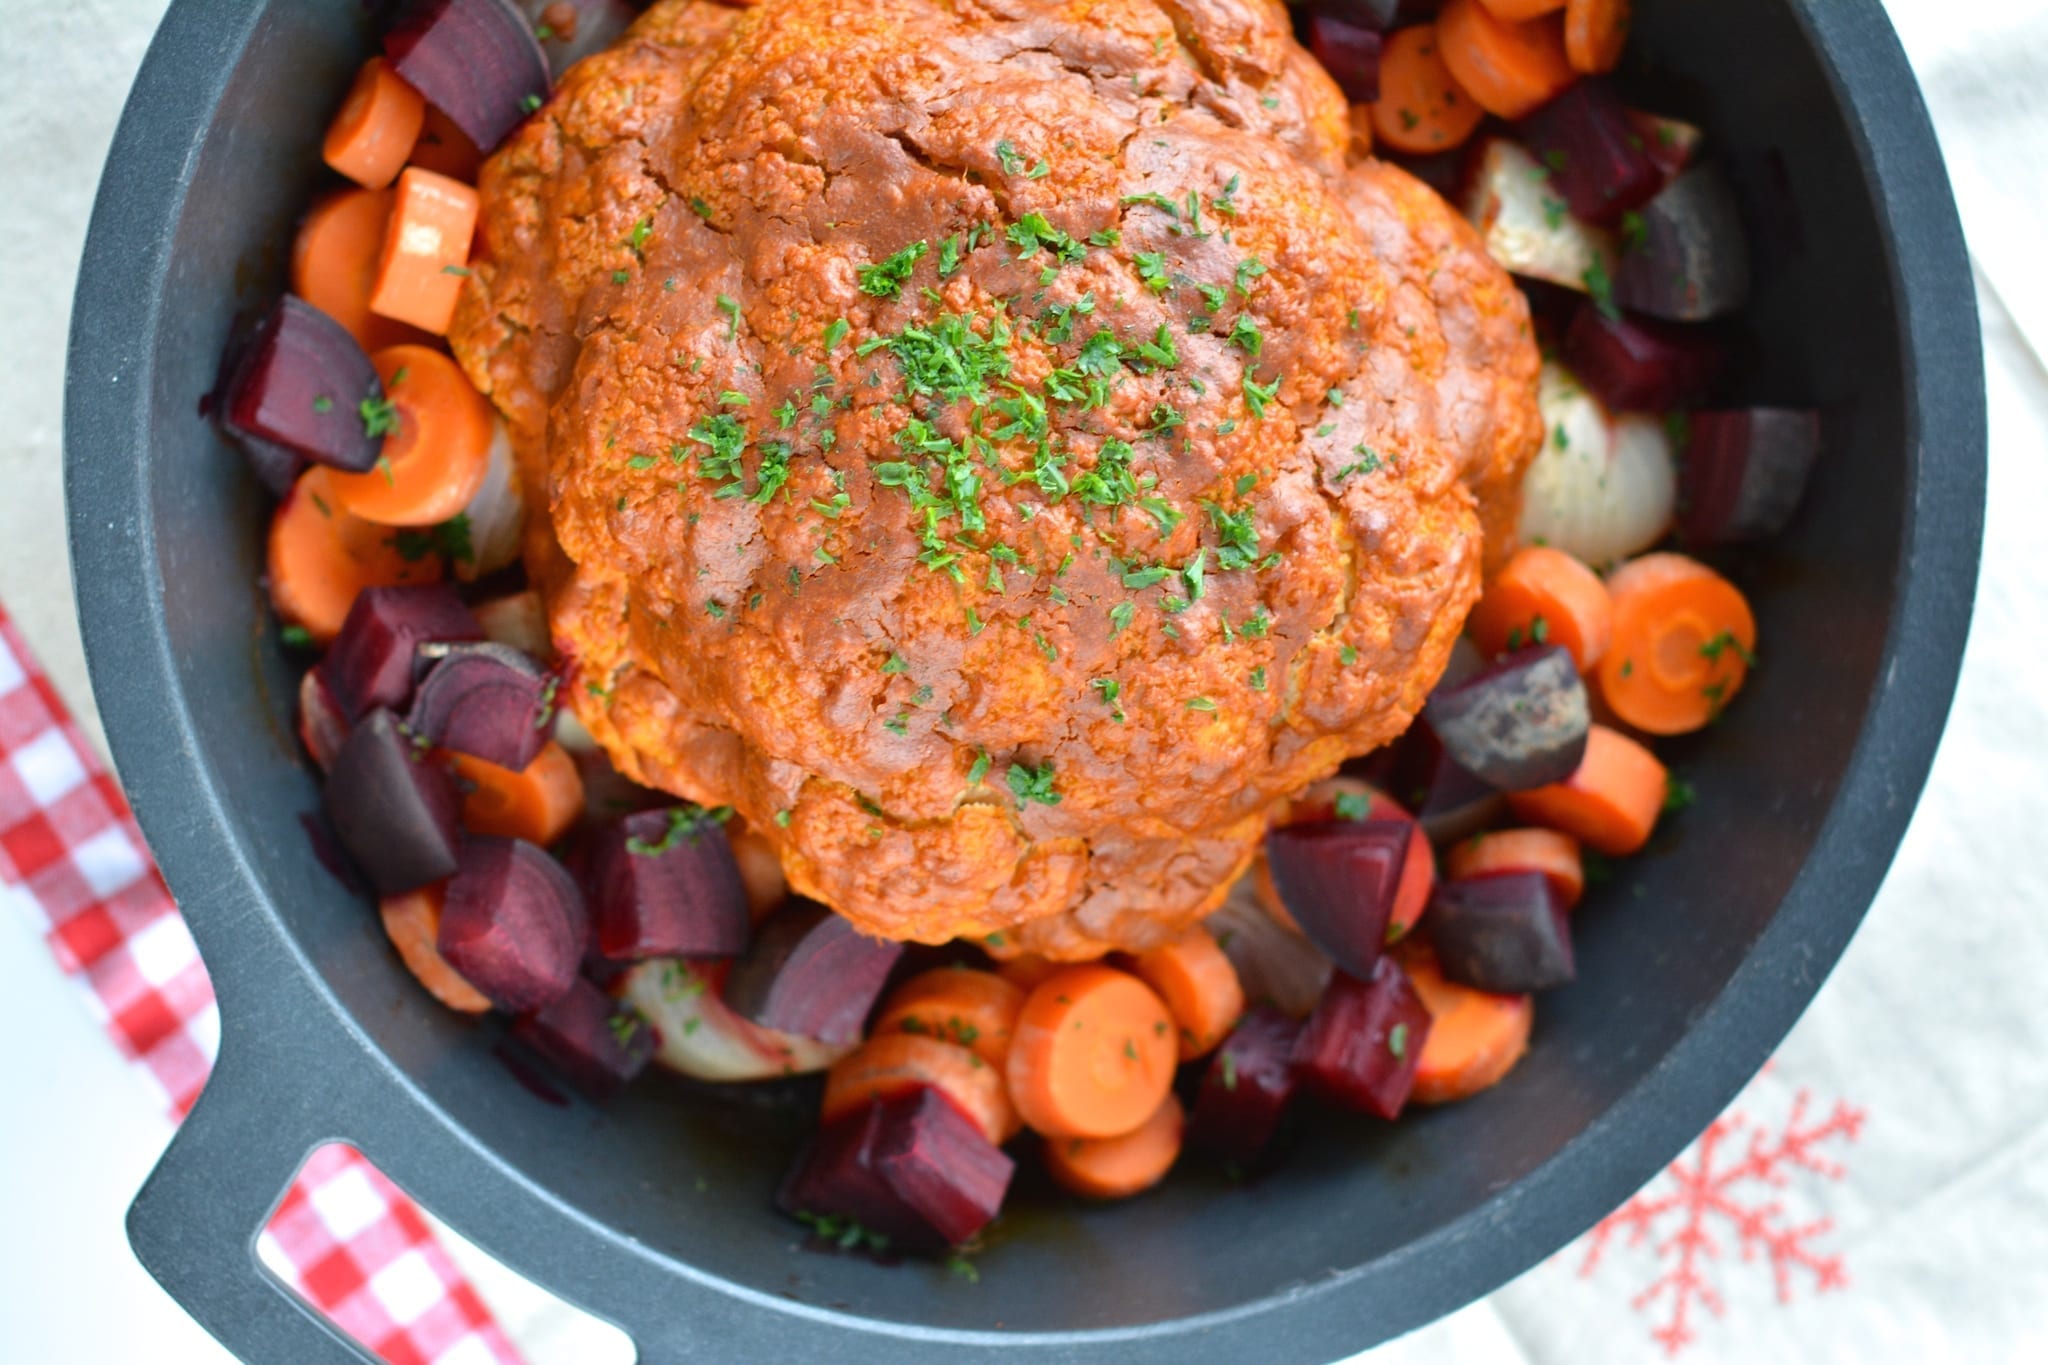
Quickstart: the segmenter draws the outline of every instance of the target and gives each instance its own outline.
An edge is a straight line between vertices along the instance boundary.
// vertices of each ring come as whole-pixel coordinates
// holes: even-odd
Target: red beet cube
[[[654,1054],[656,1041],[653,1028],[629,1006],[621,1005],[588,981],[577,979],[563,996],[514,1022],[511,1033],[587,1096],[596,1101],[607,1099],[641,1071]]]
[[[1445,883],[1439,887],[1426,923],[1443,975],[1451,981],[1497,994],[1523,994],[1563,985],[1575,978],[1575,963],[1566,904],[1548,877],[1538,872],[1508,872]]]
[[[703,809],[688,806],[644,811],[627,816],[599,833],[589,856],[597,948],[606,958],[623,962],[663,956],[730,957],[746,950],[750,923],[745,887],[724,826]]]
[[[515,1014],[536,1010],[560,1000],[576,983],[587,935],[586,914],[579,889],[561,865],[544,851],[523,841],[473,836],[463,844],[459,868],[447,888],[438,939],[439,951],[452,967],[500,1008]]]
[[[765,922],[747,953],[735,962],[725,986],[725,1005],[758,1026],[828,1043],[851,1042],[860,1038],[864,1023],[903,949],[902,943],[866,937],[830,909],[812,902],[792,901]]]
[[[926,1086],[917,1088],[877,1101],[821,1130],[782,1186],[777,1204],[791,1215],[811,1219],[830,1217],[853,1220],[869,1233],[911,1250],[936,1250],[965,1241],[986,1226],[999,1210],[1015,1165],[948,1101]]]
[[[324,660],[317,669],[329,694],[350,724],[375,707],[403,710],[412,698],[418,672],[417,649],[424,644],[482,640],[483,629],[450,585],[438,584],[368,588],[359,594]]]
[[[1249,1010],[1213,1057],[1201,1083],[1189,1127],[1188,1143],[1230,1161],[1251,1162],[1265,1149],[1277,1129],[1297,1082],[1292,1057],[1302,1025],[1269,1005]]]
[[[409,718],[412,728],[438,746],[519,772],[534,761],[550,738],[555,721],[556,677],[524,651],[495,643],[476,643],[441,647],[419,687]]]
[[[1302,1081],[1323,1096],[1346,1107],[1365,1110],[1390,1120],[1398,1116],[1409,1094],[1432,1017],[1397,961],[1383,956],[1366,981],[1338,972],[1301,1032],[1295,1051],[1295,1064]]]
[[[1268,866],[1280,899],[1305,935],[1346,971],[1368,976],[1382,952],[1414,840],[1422,837],[1414,821],[1402,818],[1357,821],[1338,819],[1283,825],[1269,831],[1266,843]]]
[[[429,760],[389,710],[371,711],[349,734],[336,757],[325,790],[325,805],[339,841],[383,896],[401,895],[447,877],[457,871],[460,800],[448,771]]]

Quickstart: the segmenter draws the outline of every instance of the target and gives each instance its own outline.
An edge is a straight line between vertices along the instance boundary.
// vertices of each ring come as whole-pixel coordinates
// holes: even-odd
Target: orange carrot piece
[[[384,416],[388,429],[379,465],[363,474],[336,474],[331,483],[342,505],[357,516],[386,525],[416,527],[438,525],[464,509],[481,487],[488,470],[494,420],[490,406],[449,356],[420,346],[396,346],[371,357],[385,388],[389,410]]]
[[[1063,968],[1033,988],[1020,1014],[1006,1068],[1011,1098],[1026,1123],[1046,1137],[1109,1137],[1133,1131],[1149,1118],[1168,1092],[1178,1056],[1171,1015],[1159,997],[1137,977],[1096,963]]]
[[[1598,671],[1599,693],[1613,713],[1627,725],[1652,735],[1674,735],[1698,730],[1716,718],[1741,687],[1755,658],[1756,624],[1743,593],[1707,566],[1678,553],[1649,554],[1623,565],[1610,576],[1608,587],[1614,603],[1614,640]]]
[[[934,1037],[971,1049],[992,1067],[1001,1070],[1006,1064],[1018,1017],[1027,995],[1023,989],[991,971],[949,967],[929,970],[903,983],[885,1000],[871,1031],[876,1036],[895,1031]]]
[[[1229,1033],[1243,1013],[1246,1000],[1234,966],[1207,929],[1196,924],[1168,942],[1136,955],[1132,969],[1165,1001],[1176,1023],[1180,1061],[1186,1061],[1210,1052]]]
[[[483,156],[472,140],[442,111],[430,104],[426,108],[422,129],[408,159],[409,164],[466,184],[475,184],[480,174]]]
[[[1522,22],[1537,19],[1565,8],[1567,0],[1481,0],[1488,10],[1495,18],[1508,22]]]
[[[994,1143],[1000,1145],[1019,1131],[1018,1114],[1006,1091],[1003,1074],[967,1048],[935,1038],[899,1032],[877,1033],[829,1069],[820,1116],[826,1124],[876,1098],[886,1098],[921,1085],[937,1090]]]
[[[1625,47],[1632,16],[1632,0],[1570,0],[1565,13],[1564,34],[1567,56],[1573,69],[1584,74],[1601,74],[1611,71],[1618,65]]]
[[[391,191],[351,188],[325,198],[308,213],[295,240],[291,266],[291,291],[344,326],[367,351],[431,339],[417,328],[372,313],[369,303],[395,196]]]
[[[1507,873],[1531,871],[1542,873],[1568,908],[1577,904],[1585,888],[1583,862],[1578,842],[1569,835],[1552,830],[1531,828],[1494,831],[1458,841],[1450,850],[1447,871],[1453,880]]]
[[[343,507],[333,487],[334,471],[318,466],[308,469],[276,508],[268,538],[267,572],[270,597],[280,618],[307,631],[316,644],[328,644],[339,631],[357,595],[367,587],[431,583],[442,577],[442,563],[432,554],[411,561],[398,552],[392,530],[356,518]]]
[[[444,887],[439,884],[404,895],[386,898],[380,904],[380,915],[385,931],[404,964],[426,990],[448,1008],[465,1013],[485,1013],[492,1003],[445,961],[438,948],[438,934],[443,904]]]
[[[1181,1151],[1186,1117],[1178,1098],[1170,1092],[1144,1124],[1126,1134],[1107,1138],[1047,1138],[1044,1145],[1044,1162],[1055,1181],[1072,1192],[1093,1199],[1127,1198],[1154,1186],[1166,1175]]]
[[[1617,731],[1597,724],[1590,727],[1585,754],[1577,771],[1563,782],[1507,795],[1508,804],[1517,816],[1576,837],[1584,845],[1611,856],[1625,856],[1639,850],[1650,836],[1667,798],[1668,772],[1647,748]]]
[[[1371,124],[1379,142],[1397,151],[1424,155],[1453,148],[1467,141],[1485,114],[1478,104],[1461,90],[1444,61],[1434,24],[1422,24],[1399,30],[1387,40],[1381,55],[1379,96],[1371,106]]]
[[[1567,58],[1560,26],[1550,19],[1515,24],[1498,19],[1477,0],[1448,0],[1436,23],[1443,59],[1457,85],[1487,112],[1508,119],[1521,118],[1562,93],[1577,78]]]
[[[1050,976],[1063,969],[1067,964],[1056,962],[1035,954],[1026,953],[998,962],[996,969],[998,974],[1027,993]]]
[[[788,896],[787,880],[780,858],[774,846],[762,833],[736,817],[726,824],[725,831],[739,869],[746,893],[751,921],[757,926],[783,904]]]
[[[1518,551],[1498,573],[1467,620],[1467,631],[1483,653],[1490,657],[1531,644],[1552,643],[1568,648],[1582,674],[1595,666],[1607,650],[1612,636],[1612,605],[1607,587],[1591,569],[1569,554],[1551,547],[1531,546]]]
[[[574,758],[560,744],[550,741],[524,770],[514,771],[465,754],[450,752],[445,756],[459,777],[472,786],[464,796],[461,817],[464,828],[475,834],[521,839],[545,848],[560,839],[582,814],[585,788]]]
[[[386,189],[400,173],[419,137],[426,113],[425,100],[380,57],[373,57],[363,66],[342,107],[329,127],[323,146],[323,158],[331,168],[368,189]]]
[[[1499,995],[1476,990],[1445,980],[1431,951],[1419,944],[1411,944],[1401,952],[1401,963],[1432,1019],[1418,1061],[1410,1100],[1422,1104],[1440,1104],[1468,1098],[1503,1080],[1527,1050],[1533,1019],[1533,1001],[1529,995]]]
[[[467,264],[480,206],[478,191],[467,185],[416,167],[406,169],[399,177],[392,217],[386,232],[370,307],[378,314],[411,324],[436,335],[445,335],[451,324],[456,303],[468,273]]]

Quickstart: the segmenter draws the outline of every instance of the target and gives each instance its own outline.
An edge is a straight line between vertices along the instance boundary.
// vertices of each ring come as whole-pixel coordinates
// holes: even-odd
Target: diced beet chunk
[[[560,999],[576,983],[587,934],[586,912],[575,882],[552,856],[525,841],[475,836],[464,843],[457,872],[447,887],[437,946],[448,963],[498,1007],[515,1014],[539,1009]]]
[[[489,642],[453,645],[430,652],[436,654],[418,689],[410,714],[411,727],[436,745],[516,772],[525,769],[548,743],[555,722],[557,679],[549,670],[521,650]]]
[[[1280,825],[1268,831],[1265,852],[1276,892],[1304,934],[1346,971],[1367,976],[1382,953],[1414,840],[1422,838],[1417,823],[1404,818],[1355,820],[1339,819]]]
[[[423,644],[482,640],[482,628],[451,585],[438,584],[376,587],[359,592],[333,645],[317,669],[341,713],[352,721],[376,707],[402,711],[412,699],[419,671],[416,651]]]
[[[1694,412],[1688,416],[1686,446],[1680,469],[1678,527],[1683,538],[1694,544],[1723,544],[1766,537],[1782,531],[1796,510],[1819,453],[1821,432],[1818,414],[1811,410],[1762,409]]]
[[[589,858],[596,946],[606,959],[627,962],[663,956],[730,957],[746,950],[750,921],[745,885],[722,823],[700,807],[672,807],[629,814],[597,835]]]
[[[1379,33],[1345,19],[1317,12],[1309,17],[1307,25],[1307,46],[1349,100],[1355,103],[1370,103],[1378,98],[1382,41]]]
[[[1693,124],[1636,110],[1630,110],[1628,115],[1631,126],[1642,143],[1644,152],[1656,165],[1667,183],[1685,170],[1694,160],[1704,139],[1703,131]]]
[[[1747,303],[1750,285],[1749,249],[1736,195],[1724,176],[1713,165],[1700,165],[1683,172],[1640,210],[1641,230],[1631,234],[1613,279],[1613,297],[1622,307],[1672,321],[1697,322],[1734,313]]]
[[[1612,225],[1623,213],[1643,205],[1663,187],[1664,179],[1631,122],[1628,111],[1606,82],[1596,78],[1581,80],[1521,121],[1517,129],[1530,151],[1551,170],[1551,180],[1574,214],[1585,221]]]
[[[1566,905],[1548,878],[1540,872],[1512,872],[1442,883],[1425,922],[1444,977],[1460,984],[1499,994],[1524,994],[1566,984],[1575,976],[1574,960]]]
[[[618,1003],[589,981],[577,980],[557,1000],[517,1019],[510,1032],[585,1095],[598,1102],[609,1098],[640,1072],[652,1057],[656,1046],[654,1030],[633,1008]]]
[[[1232,1162],[1249,1163],[1261,1154],[1273,1138],[1296,1085],[1293,1056],[1302,1025],[1273,1007],[1262,1005],[1248,1011],[1217,1051],[1203,1077],[1190,1122],[1188,1144]]]
[[[259,482],[276,498],[282,499],[289,493],[308,462],[294,450],[246,433],[230,433],[235,436]]]
[[[1499,814],[1505,803],[1501,792],[1458,765],[1446,750],[1425,716],[1418,716],[1405,735],[1389,748],[1377,767],[1384,777],[1368,777],[1384,786],[1412,811],[1429,840],[1440,845],[1478,832]]]
[[[1433,693],[1424,711],[1434,732],[1454,762],[1502,791],[1521,791],[1561,781],[1576,771],[1583,756],[1590,720],[1588,699],[1571,653],[1561,646],[1541,645],[1516,651],[1456,686]]]
[[[791,901],[761,926],[749,951],[735,962],[724,989],[726,1007],[758,1026],[830,1043],[858,1040],[865,1021],[903,949],[902,943],[865,937],[842,917],[815,902]]]
[[[547,59],[527,22],[507,0],[409,0],[384,37],[383,49],[395,72],[445,115],[486,154],[494,150],[548,96],[551,82]]]
[[[1393,27],[1402,7],[1402,0],[1313,0],[1298,7],[1306,19],[1318,15],[1327,15],[1376,33],[1384,33]]]
[[[449,772],[431,761],[390,711],[374,709],[353,728],[335,760],[325,791],[325,804],[339,840],[382,896],[400,895],[453,875],[458,863],[460,798]]]
[[[1335,976],[1296,1041],[1295,1064],[1302,1081],[1319,1094],[1346,1107],[1365,1110],[1389,1120],[1396,1118],[1407,1100],[1432,1018],[1401,966],[1392,957],[1383,957],[1366,980],[1340,972]]]
[[[921,1086],[870,1104],[821,1129],[784,1182],[777,1203],[788,1214],[810,1221],[828,1218],[852,1220],[870,1235],[911,1250],[935,1251],[970,1239],[996,1216],[1015,1165],[951,1104],[932,1089]]]
[[[385,390],[368,356],[347,329],[312,306],[286,294],[263,320],[242,352],[227,391],[221,419],[233,434],[280,447],[303,459],[352,472],[368,471],[382,454],[382,437],[370,435],[361,414],[364,401],[382,401]]]
[[[1573,374],[1612,411],[1663,412],[1693,404],[1708,392],[1721,371],[1723,357],[1720,347],[1702,332],[1679,325],[1623,316],[1609,317],[1589,302],[1579,305],[1563,342],[1564,359]]]

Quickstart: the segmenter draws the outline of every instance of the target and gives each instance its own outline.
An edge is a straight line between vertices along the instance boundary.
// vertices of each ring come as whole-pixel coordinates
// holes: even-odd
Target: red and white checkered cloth
[[[0,605],[0,888],[12,888],[37,916],[61,968],[87,985],[87,1001],[124,1055],[140,1065],[176,1116],[189,1112],[211,1070],[219,1039],[218,1011],[206,969],[113,778],[102,768]],[[411,1201],[353,1149],[334,1144],[313,1154],[259,1238],[259,1254],[287,1283],[347,1333],[393,1365],[517,1365],[521,1357]]]

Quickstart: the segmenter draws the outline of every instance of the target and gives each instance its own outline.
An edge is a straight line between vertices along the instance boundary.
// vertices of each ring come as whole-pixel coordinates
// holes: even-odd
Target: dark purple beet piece
[[[1714,165],[1700,165],[1685,171],[1640,209],[1641,231],[1630,234],[1613,281],[1614,300],[1624,308],[1673,321],[1698,322],[1736,312],[1747,302],[1750,285],[1749,249],[1740,210],[1732,187]]]
[[[1383,776],[1373,779],[1413,813],[1433,843],[1448,843],[1484,829],[1500,812],[1506,802],[1499,791],[1459,766],[1446,751],[1425,717],[1419,715],[1406,733],[1374,765]]]
[[[557,679],[547,668],[519,649],[489,642],[458,644],[423,652],[431,665],[418,687],[408,720],[414,730],[438,746],[519,772],[533,762],[550,738],[555,723]]]
[[[1564,358],[1571,372],[1609,408],[1616,411],[1663,412],[1695,403],[1709,391],[1722,366],[1722,350],[1712,339],[1696,329],[1628,316],[1608,317],[1588,301],[1580,304],[1563,339]]]
[[[458,863],[460,798],[449,772],[431,761],[390,711],[378,709],[365,716],[350,733],[335,760],[325,791],[325,804],[339,840],[382,896],[403,894],[453,875]]]
[[[878,1239],[905,1249],[935,1251],[969,1239],[994,1217],[1007,1190],[1015,1165],[947,1101],[927,1087],[876,1101],[820,1130],[785,1180],[778,1195],[778,1206],[847,1246]]]
[[[1514,872],[1442,883],[1423,922],[1445,978],[1477,989],[1505,994],[1523,994],[1565,984],[1574,978],[1574,960],[1566,907],[1547,877],[1537,872]]]
[[[527,22],[507,0],[409,0],[384,36],[384,52],[396,72],[461,129],[485,154],[494,150],[549,94],[551,82],[547,59]]]
[[[1690,413],[1678,491],[1678,528],[1683,537],[1692,544],[1718,544],[1762,538],[1780,532],[1794,514],[1819,453],[1821,430],[1818,414],[1811,410],[1755,409]]]
[[[1625,212],[1643,205],[1663,187],[1664,178],[1642,143],[1626,109],[1607,83],[1596,78],[1580,80],[1558,97],[1524,118],[1516,127],[1529,152],[1551,169],[1550,180],[1576,216],[1591,223],[1612,224]]]
[[[902,943],[868,938],[828,908],[813,902],[791,901],[762,925],[747,953],[735,962],[725,985],[725,1004],[755,1025],[829,1043],[853,1042],[861,1036],[863,1025],[902,950]]]
[[[304,470],[307,462],[298,453],[283,446],[252,435],[231,432],[244,453],[257,479],[274,497],[283,498],[290,490]]]
[[[1015,1164],[948,1100],[928,1086],[880,1102],[881,1118],[869,1158],[880,1177],[948,1246],[966,1242],[988,1224],[1000,1210]]]
[[[541,849],[523,841],[474,836],[463,843],[458,868],[446,891],[437,947],[450,966],[500,1008],[515,1014],[539,1009],[561,998],[576,981],[587,934],[586,912],[576,883],[554,858]]]
[[[450,585],[438,584],[371,588],[358,594],[338,636],[317,670],[344,716],[352,720],[377,707],[401,711],[411,701],[418,672],[416,652],[420,644],[482,640],[483,629]]]
[[[1351,102],[1370,103],[1378,98],[1382,41],[1379,33],[1352,22],[1319,12],[1308,19],[1306,45]]]
[[[1331,957],[1341,969],[1367,976],[1381,955],[1404,867],[1413,841],[1421,836],[1416,823],[1403,819],[1334,820],[1279,825],[1268,831],[1265,850],[1272,879],[1283,904],[1309,940]]]
[[[597,834],[589,860],[596,945],[605,958],[627,962],[664,956],[731,957],[746,951],[750,920],[744,883],[722,824],[701,808],[689,806],[643,811],[624,817]]]
[[[1381,958],[1370,977],[1362,980],[1340,972],[1335,974],[1298,1038],[1294,1058],[1300,1079],[1319,1094],[1346,1107],[1365,1110],[1389,1120],[1397,1118],[1408,1097],[1432,1018],[1401,966],[1392,958]]]
[[[1217,1051],[1202,1079],[1187,1133],[1189,1144],[1229,1161],[1249,1163],[1261,1153],[1272,1139],[1296,1085],[1292,1057],[1302,1025],[1273,1007],[1261,1005],[1248,1012]]]
[[[516,1021],[510,1032],[579,1090],[594,1101],[607,1100],[643,1069],[655,1051],[654,1029],[629,1006],[620,1004],[590,982],[578,979],[561,997]]]
[[[1309,16],[1326,15],[1377,33],[1384,33],[1391,29],[1402,6],[1401,0],[1311,0],[1300,7]]]
[[[281,447],[306,460],[358,473],[372,468],[382,452],[382,438],[369,435],[360,410],[366,400],[383,400],[384,389],[370,360],[354,337],[335,320],[288,294],[263,318],[243,351],[227,391],[221,419],[232,434]]]
[[[1644,152],[1658,168],[1666,183],[1681,173],[1692,163],[1704,138],[1702,130],[1691,123],[1630,109],[1628,116],[1632,128],[1642,143]]]
[[[1564,780],[1576,771],[1583,756],[1590,720],[1587,696],[1570,652],[1562,647],[1541,645],[1519,650],[1453,687],[1437,689],[1428,702],[1424,713],[1445,750],[1457,764],[1502,791],[1521,791]]]

